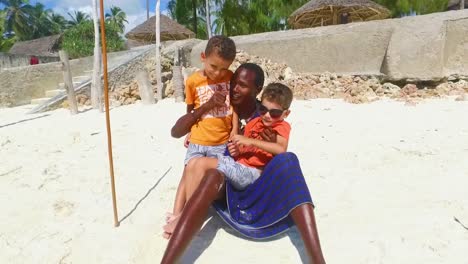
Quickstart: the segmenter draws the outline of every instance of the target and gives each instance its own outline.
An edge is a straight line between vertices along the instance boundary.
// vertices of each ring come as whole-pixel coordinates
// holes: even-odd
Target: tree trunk
[[[91,87],[91,97],[92,107],[95,109],[99,109],[99,111],[102,111],[102,103],[101,74],[100,53],[99,40],[98,11],[97,4],[97,0],[92,0],[93,7],[93,11],[94,37],[95,38],[94,45],[94,56],[93,71]]]
[[[206,0],[206,19],[208,39],[210,39],[212,36],[211,27],[210,10],[209,0]]]
[[[162,100],[163,96],[163,88],[162,81],[161,74],[162,76],[161,69],[161,57],[160,50],[161,52],[160,43],[160,0],[157,0],[156,3],[155,14],[156,12],[156,71],[157,91],[157,98],[158,100]]]
[[[199,35],[197,33],[198,30],[197,29],[197,9],[196,2],[197,2],[196,0],[192,0],[193,17],[193,27],[195,35],[195,36]]]
[[[465,7],[465,0],[460,0],[460,10],[463,10]]]

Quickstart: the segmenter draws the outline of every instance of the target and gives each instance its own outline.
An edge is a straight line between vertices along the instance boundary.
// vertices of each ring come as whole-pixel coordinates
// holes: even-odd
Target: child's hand
[[[231,157],[236,158],[238,155],[239,157],[240,152],[239,147],[234,143],[229,141],[227,145],[228,150],[231,156]]]
[[[232,141],[238,145],[241,144],[239,145],[247,146],[251,146],[252,142],[252,139],[249,138],[241,135],[235,135],[232,137]]]
[[[190,139],[191,133],[188,133],[185,138],[184,141],[184,147],[188,148],[190,141]]]

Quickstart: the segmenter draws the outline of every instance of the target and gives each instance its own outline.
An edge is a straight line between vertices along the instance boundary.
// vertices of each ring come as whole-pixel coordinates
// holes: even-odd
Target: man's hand
[[[178,119],[174,125],[171,130],[171,136],[177,138],[184,136],[190,132],[192,126],[197,123],[200,118],[206,113],[212,109],[216,107],[220,107],[225,106],[226,95],[224,95],[220,92],[215,92],[208,102],[207,102],[191,112],[184,115]]]
[[[252,144],[252,139],[241,135],[234,135],[232,138],[232,140],[235,144],[240,145],[247,146],[251,146]]]
[[[206,104],[210,110],[211,109],[218,107],[222,107],[225,106],[226,96],[226,95],[218,91],[215,91],[211,98],[209,100]]]
[[[265,127],[261,133],[260,131],[260,135],[264,141],[271,142],[277,143],[277,135],[275,131],[270,127]]]
[[[230,154],[233,158],[236,158],[240,153],[239,147],[234,143],[232,142],[228,142],[227,147]]]

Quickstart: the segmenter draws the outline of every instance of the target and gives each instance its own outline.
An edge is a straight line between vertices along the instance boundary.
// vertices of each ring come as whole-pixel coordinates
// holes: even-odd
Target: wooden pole
[[[104,7],[103,0],[100,0],[100,17],[101,29],[102,55],[103,69],[104,89],[106,122],[108,145],[108,152],[110,172],[111,182],[111,188],[113,205],[114,221],[114,226],[118,228],[119,224],[117,209],[115,185],[114,174],[113,158],[112,151],[112,142],[110,122],[109,105],[108,82],[107,59],[106,39],[105,28],[105,24]]]
[[[70,108],[71,114],[73,115],[78,113],[78,111],[76,99],[73,84],[71,72],[68,55],[65,50],[60,50],[59,52],[59,56],[62,63],[62,67],[64,82],[67,92],[67,96]]]
[[[163,87],[161,75],[162,75],[161,70],[161,54],[160,33],[160,0],[156,0],[155,13],[156,11],[156,23],[155,27],[156,33],[155,31],[156,37],[156,70],[157,92],[157,100],[162,100],[163,98]]]
[[[147,15],[147,21],[149,18],[149,0],[146,1]]]
[[[102,113],[102,97],[101,80],[101,76],[100,72],[101,68],[100,61],[99,35],[99,28],[98,24],[99,22],[97,4],[97,0],[92,0],[93,6],[93,14],[94,36],[95,34],[94,41],[94,55],[93,70],[91,86],[91,100],[93,109],[97,109]]]
[[[155,101],[153,89],[151,83],[149,79],[149,76],[146,70],[142,70],[137,73],[136,78],[138,86],[141,102],[146,105],[153,104],[155,103]]]
[[[174,56],[173,77],[173,83],[175,99],[176,102],[182,102],[184,99],[184,80],[182,74],[179,57],[180,57],[180,49],[181,48],[177,47],[174,52]]]

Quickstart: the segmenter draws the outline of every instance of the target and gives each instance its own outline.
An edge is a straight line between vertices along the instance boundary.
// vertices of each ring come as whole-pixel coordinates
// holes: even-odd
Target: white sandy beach
[[[298,155],[315,203],[319,234],[327,263],[448,263],[468,263],[468,227],[468,102],[457,102],[452,99],[426,100],[413,107],[400,102],[384,100],[368,104],[354,105],[338,100],[323,99],[308,101],[294,101],[289,121],[293,128],[289,149]],[[184,104],[167,99],[151,106],[138,104],[112,109],[111,117],[116,186],[120,227],[114,228],[104,114],[91,110],[72,117],[66,108],[31,116],[24,113],[32,106],[0,109],[0,263],[159,263],[167,242],[161,236],[165,213],[170,210],[181,173],[185,150],[181,139],[171,139],[169,131],[174,122],[185,110]],[[239,237],[217,217],[211,217],[184,256],[182,263],[300,263],[304,247],[295,229],[271,241],[255,242]]]

